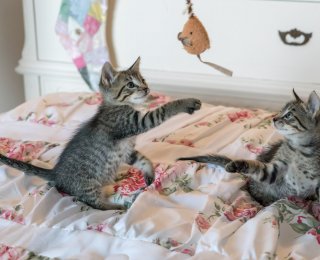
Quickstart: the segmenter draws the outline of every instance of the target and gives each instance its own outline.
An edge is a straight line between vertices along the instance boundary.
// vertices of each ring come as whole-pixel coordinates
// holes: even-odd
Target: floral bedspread
[[[221,167],[190,162],[174,161],[178,157],[210,153],[220,153],[235,158],[253,158],[262,151],[265,144],[280,138],[270,124],[273,113],[262,110],[253,110],[204,104],[201,110],[192,115],[182,114],[171,119],[162,125],[138,137],[136,149],[148,156],[154,163],[156,177],[154,183],[147,188],[139,170],[125,166],[121,170],[125,180],[121,186],[115,186],[116,193],[110,200],[123,203],[130,207],[126,212],[116,211],[101,211],[93,209],[72,197],[47,186],[44,180],[34,176],[30,176],[4,165],[0,166],[0,259],[29,259],[36,256],[44,258],[104,259],[109,257],[113,259],[141,259],[144,255],[151,259],[316,259],[320,253],[320,204],[295,198],[285,198],[265,208],[252,200],[245,189],[246,180],[242,175],[226,173]],[[101,99],[100,94],[80,93],[58,93],[28,102],[0,116],[0,152],[10,157],[44,167],[52,167],[72,134],[79,125],[94,114]],[[148,102],[139,109],[145,112],[167,102],[171,99],[155,92]]]

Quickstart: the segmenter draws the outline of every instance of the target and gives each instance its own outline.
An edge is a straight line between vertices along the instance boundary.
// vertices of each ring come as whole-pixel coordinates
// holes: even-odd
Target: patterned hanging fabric
[[[105,36],[106,15],[107,5],[105,0],[62,0],[59,14],[55,30],[58,35],[63,46],[68,52],[71,57],[74,64],[84,80],[91,90],[97,91],[100,77],[100,71],[102,66],[109,58]]]

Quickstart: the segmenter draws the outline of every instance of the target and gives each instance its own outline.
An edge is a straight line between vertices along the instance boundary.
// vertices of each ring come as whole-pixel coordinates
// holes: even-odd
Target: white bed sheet
[[[320,227],[319,223],[320,207],[318,203],[300,200],[296,198],[283,199],[268,207],[264,208],[252,200],[244,189],[246,180],[238,174],[229,174],[219,167],[188,162],[174,162],[177,157],[201,154],[212,152],[224,154],[234,158],[253,158],[262,151],[264,145],[281,137],[271,127],[272,112],[260,110],[252,110],[204,104],[201,110],[192,115],[182,114],[171,119],[162,125],[138,137],[136,148],[154,161],[156,180],[150,187],[146,188],[142,177],[136,169],[122,168],[124,174],[129,174],[123,186],[117,188],[117,194],[110,199],[130,205],[128,212],[95,210],[67,195],[59,192],[54,188],[49,188],[42,179],[22,173],[6,166],[0,166],[0,259],[22,259],[34,254],[52,258],[95,259],[140,259],[144,257],[148,259],[316,259],[320,253]],[[78,93],[58,93],[28,102],[0,116],[0,152],[17,159],[31,162],[37,166],[52,167],[67,141],[78,126],[94,114],[101,99],[98,94]],[[154,93],[155,99],[140,109],[144,111],[167,102],[170,98]]]

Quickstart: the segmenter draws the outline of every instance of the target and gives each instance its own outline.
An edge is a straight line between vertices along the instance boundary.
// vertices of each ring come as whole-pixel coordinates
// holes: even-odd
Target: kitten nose
[[[146,94],[149,94],[150,93],[150,89],[148,88],[146,88],[145,91]]]

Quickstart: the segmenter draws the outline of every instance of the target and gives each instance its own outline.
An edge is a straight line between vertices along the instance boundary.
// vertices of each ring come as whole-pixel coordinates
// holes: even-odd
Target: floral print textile
[[[231,157],[252,159],[262,152],[266,144],[281,138],[271,126],[273,113],[261,110],[226,107],[203,104],[203,108],[192,115],[182,114],[137,138],[136,149],[150,158],[154,164],[155,180],[148,188],[140,170],[130,166],[121,167],[119,178],[121,182],[114,185],[115,194],[108,199],[112,202],[124,204],[128,211],[102,211],[93,209],[75,198],[52,187],[38,177],[27,175],[3,165],[0,166],[0,259],[43,259],[47,257],[65,259],[104,259],[112,256],[121,258],[140,259],[147,253],[149,259],[315,259],[319,256],[320,242],[320,202],[292,197],[284,198],[264,208],[252,199],[245,189],[247,180],[242,175],[227,173],[223,168],[209,164],[201,164],[190,161],[175,161],[179,157],[212,153],[220,153]],[[102,99],[99,93],[56,93],[23,105],[0,116],[0,153],[15,159],[46,167],[53,167],[68,140],[80,125],[94,115]],[[168,102],[172,99],[159,93],[152,93],[148,102],[138,108],[144,113]],[[84,15],[74,15],[74,19],[85,22],[89,34],[95,33],[98,26]],[[87,10],[89,1],[85,1],[78,7]],[[99,11],[99,7],[89,12]]]

